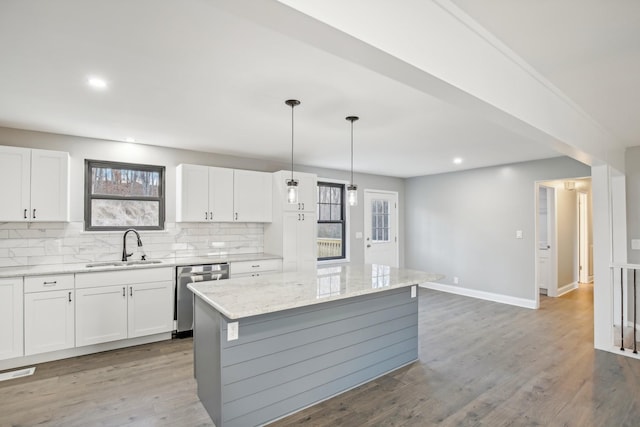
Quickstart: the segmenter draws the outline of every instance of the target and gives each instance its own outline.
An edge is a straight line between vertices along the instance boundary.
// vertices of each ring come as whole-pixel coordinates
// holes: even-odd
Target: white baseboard
[[[578,282],[574,282],[569,284],[559,287],[557,291],[557,296],[559,297],[572,291],[579,288]]]
[[[112,350],[171,339],[171,332],[147,336],[87,346],[79,347],[32,355],[14,358],[0,361],[0,370],[5,370],[62,359],[86,355],[99,352]]]
[[[640,354],[634,354],[632,349],[625,349],[625,351],[621,351],[619,347],[612,347],[608,348],[600,349],[596,348],[596,350],[606,351],[612,353],[624,356],[631,358],[640,359]]]
[[[537,309],[538,307],[535,300],[520,298],[499,294],[454,286],[431,282],[427,282],[420,284],[421,287],[469,297],[491,301],[515,306],[532,309]]]

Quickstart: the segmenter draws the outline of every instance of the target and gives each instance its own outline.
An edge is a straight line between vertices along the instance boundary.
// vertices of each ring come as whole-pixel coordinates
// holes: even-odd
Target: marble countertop
[[[298,272],[276,273],[262,276],[231,279],[212,283],[189,284],[188,286],[195,294],[229,319],[237,319],[311,305],[389,290],[442,279],[443,275],[412,270],[395,268],[383,265],[365,264],[325,267],[306,272]]]
[[[56,265],[46,265],[15,267],[6,267],[0,268],[0,278],[6,278],[24,276],[34,276],[58,274],[89,273],[87,272],[110,271],[128,269],[138,269],[151,268],[172,267],[184,265],[191,265],[217,263],[248,261],[254,261],[272,259],[281,259],[281,257],[276,255],[261,253],[254,254],[220,255],[189,257],[183,257],[179,258],[162,260],[158,263],[150,264],[118,265],[106,265],[91,267],[87,266],[95,263],[60,264]],[[113,260],[115,263],[119,260]]]

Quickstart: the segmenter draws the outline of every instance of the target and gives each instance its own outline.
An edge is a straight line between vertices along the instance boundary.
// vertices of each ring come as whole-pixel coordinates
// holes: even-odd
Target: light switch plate
[[[417,286],[413,285],[415,286],[411,286],[411,298],[415,298],[417,295]]]
[[[516,230],[516,239],[522,239],[523,237],[523,231],[521,230]]]
[[[236,340],[238,339],[239,331],[239,327],[238,322],[231,322],[233,323],[228,323],[227,327],[228,327],[227,341],[231,341]]]
[[[640,239],[632,239],[631,242],[631,249],[634,250],[640,250]]]
[[[363,237],[363,233],[361,232],[356,232],[355,234],[355,238],[358,239],[362,239]]]

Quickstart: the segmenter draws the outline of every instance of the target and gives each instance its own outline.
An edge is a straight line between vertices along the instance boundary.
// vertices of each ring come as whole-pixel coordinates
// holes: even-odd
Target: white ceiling
[[[89,0],[1,0],[0,7],[0,126],[44,131],[122,141],[130,135],[141,143],[288,162],[290,151],[291,110],[283,102],[290,97],[303,101],[296,109],[296,163],[338,169],[349,168],[349,123],[344,119],[348,114],[362,117],[354,126],[355,171],[405,177],[558,156],[548,147],[526,139],[510,131],[393,80],[281,34],[220,10],[213,0],[114,0],[106,1]],[[458,4],[572,98],[601,123],[632,146],[640,140],[640,121],[634,120],[632,100],[640,95],[638,6],[634,0],[612,2],[622,4],[604,12],[595,0],[587,12],[554,5],[559,2],[528,2],[454,0]],[[109,88],[101,92],[88,88],[85,79],[92,74],[106,78]],[[465,159],[461,166],[452,165],[456,155]],[[583,0],[570,0],[568,4],[584,4]]]

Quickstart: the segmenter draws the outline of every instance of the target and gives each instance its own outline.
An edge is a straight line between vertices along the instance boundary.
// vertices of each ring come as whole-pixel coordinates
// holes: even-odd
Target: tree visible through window
[[[130,228],[153,230],[164,229],[165,206],[164,195],[164,167],[90,160],[85,160],[85,230],[120,230]]]
[[[345,244],[346,225],[344,203],[344,184],[318,182],[317,213],[318,217],[317,236],[318,260],[340,259],[345,258],[346,245]]]

